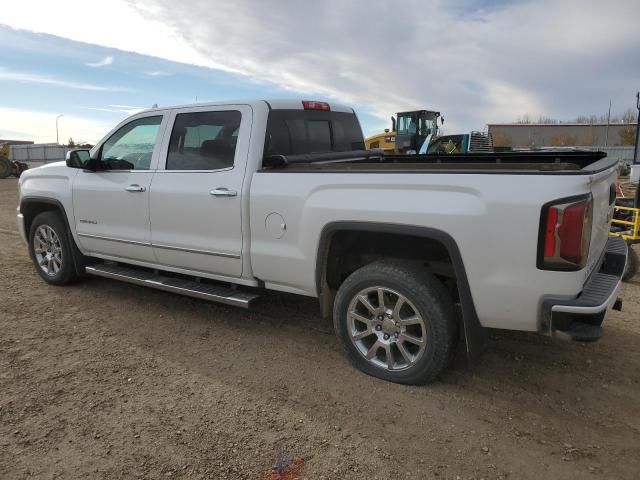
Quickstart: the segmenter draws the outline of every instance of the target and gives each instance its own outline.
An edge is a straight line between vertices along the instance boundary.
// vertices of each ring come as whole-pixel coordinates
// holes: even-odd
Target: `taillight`
[[[579,270],[585,266],[587,260],[592,227],[592,195],[578,199],[563,199],[543,207],[538,262],[538,268],[554,270]]]
[[[330,106],[328,103],[324,102],[312,101],[311,101],[306,100],[302,101],[304,109],[307,110],[317,110],[330,111]]]

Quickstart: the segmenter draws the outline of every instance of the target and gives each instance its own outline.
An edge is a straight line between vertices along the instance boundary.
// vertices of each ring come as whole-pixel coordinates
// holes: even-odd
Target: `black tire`
[[[0,179],[6,178],[10,176],[12,172],[12,164],[8,159],[4,157],[0,157]]]
[[[64,221],[59,213],[55,211],[46,211],[37,215],[31,224],[29,234],[29,253],[37,272],[43,280],[53,285],[67,285],[77,280],[78,276],[76,272],[74,258],[74,250]],[[39,257],[42,253],[36,253],[34,245],[36,236],[41,228],[50,229],[54,232],[57,242],[51,241],[51,251],[60,252],[60,266],[56,272],[54,266],[50,269],[51,273],[46,272],[44,267],[40,265]]]
[[[451,297],[441,282],[428,272],[418,266],[402,262],[380,261],[365,266],[351,274],[339,288],[334,305],[334,327],[338,338],[348,358],[355,367],[368,374],[388,381],[405,384],[426,384],[434,381],[447,366],[452,357],[457,329],[453,304]],[[349,323],[349,309],[359,305],[356,299],[359,293],[374,287],[380,287],[394,291],[403,296],[411,303],[411,307],[423,320],[425,345],[424,350],[416,355],[415,362],[399,369],[385,367],[375,363],[379,359],[368,360],[359,348],[369,346],[362,343],[357,348],[351,338],[353,322]],[[379,331],[382,327],[378,321],[370,342],[375,343],[385,331]],[[400,348],[396,345],[392,358],[396,358]],[[383,317],[372,313],[372,322]],[[419,326],[421,333],[423,327]]]
[[[628,255],[627,262],[624,273],[622,279],[624,281],[629,281],[637,274],[640,262],[637,252],[633,248],[629,243],[628,248]]]

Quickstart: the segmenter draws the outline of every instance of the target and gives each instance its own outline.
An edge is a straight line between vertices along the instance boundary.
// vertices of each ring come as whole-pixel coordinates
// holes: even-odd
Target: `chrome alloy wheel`
[[[415,364],[422,356],[426,347],[426,328],[424,320],[413,304],[403,295],[389,288],[376,286],[364,289],[355,295],[348,306],[347,319],[347,328],[350,340],[362,356],[371,363],[383,369],[395,371],[404,370]]]
[[[56,276],[62,267],[63,258],[62,251],[62,246],[59,238],[55,231],[49,225],[40,225],[37,229],[33,238],[33,246],[36,262],[43,272],[49,276]]]

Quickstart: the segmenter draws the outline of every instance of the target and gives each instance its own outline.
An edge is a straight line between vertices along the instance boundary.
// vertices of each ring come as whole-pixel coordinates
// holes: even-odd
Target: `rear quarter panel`
[[[254,275],[264,281],[267,287],[313,296],[317,295],[315,268],[321,232],[327,224],[338,221],[375,222],[428,227],[448,233],[456,241],[464,263],[475,307],[482,325],[488,327],[528,330],[537,330],[541,296],[551,293],[571,297],[579,293],[588,273],[587,268],[577,272],[550,272],[537,269],[536,260],[541,206],[552,199],[590,192],[590,176],[581,175],[459,174],[357,173],[289,173],[285,171],[255,172],[252,180],[250,200],[251,262]],[[266,217],[273,213],[281,215],[287,228],[279,239],[267,231]]]

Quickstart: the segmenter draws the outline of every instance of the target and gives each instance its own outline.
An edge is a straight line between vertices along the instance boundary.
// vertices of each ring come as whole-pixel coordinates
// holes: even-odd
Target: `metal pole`
[[[636,105],[638,112],[637,118],[636,133],[634,153],[634,164],[636,168],[640,168],[640,92],[637,92],[636,97],[637,104]],[[635,200],[634,204],[635,208],[640,208],[640,180],[636,187],[636,191]]]
[[[608,114],[607,120],[606,137],[605,142],[605,146],[608,146],[608,140],[610,121],[611,111],[611,107],[612,103],[610,98],[610,100]]]
[[[63,114],[59,114],[56,118],[56,144],[60,145],[59,144],[59,135],[58,122],[59,118],[63,116]]]

